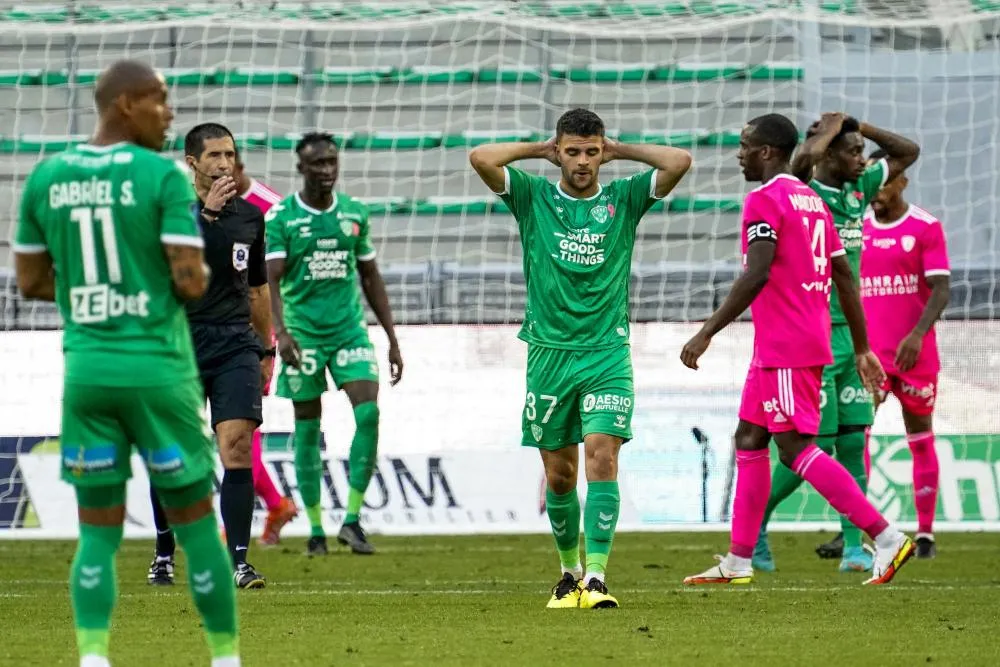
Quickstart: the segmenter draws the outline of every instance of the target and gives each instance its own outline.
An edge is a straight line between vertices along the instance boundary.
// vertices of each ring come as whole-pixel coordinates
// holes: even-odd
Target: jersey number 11
[[[107,268],[108,279],[111,284],[121,283],[122,277],[120,261],[115,234],[113,214],[111,207],[98,207],[92,209],[88,207],[77,207],[70,210],[70,219],[79,225],[85,285],[97,285],[99,279],[97,261],[96,241],[94,226],[95,220],[100,223],[102,237]]]

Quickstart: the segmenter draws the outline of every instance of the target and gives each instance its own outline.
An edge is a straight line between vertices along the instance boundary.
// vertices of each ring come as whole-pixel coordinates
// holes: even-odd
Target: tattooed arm
[[[164,249],[170,265],[172,280],[175,292],[182,301],[192,301],[201,298],[207,289],[209,269],[203,262],[203,248],[183,245],[164,244]]]

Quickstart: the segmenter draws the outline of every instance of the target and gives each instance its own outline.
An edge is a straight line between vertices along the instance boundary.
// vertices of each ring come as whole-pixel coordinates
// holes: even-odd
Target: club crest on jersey
[[[590,209],[590,215],[599,225],[603,225],[611,214],[611,212],[608,208],[602,204]]]
[[[242,243],[234,243],[233,245],[232,258],[233,268],[241,272],[248,269],[250,245]]]
[[[908,252],[912,251],[915,246],[916,238],[910,235],[905,235],[901,237],[901,244],[904,251]]]
[[[531,424],[531,430],[532,434],[536,441],[540,443],[543,436],[543,429],[536,424]]]
[[[353,236],[356,223],[349,220],[344,219],[340,221],[340,226],[342,233],[346,236]]]
[[[855,192],[853,198],[849,197],[845,200],[848,206],[848,208],[857,209],[861,207],[861,201],[863,197],[863,194],[859,192]]]

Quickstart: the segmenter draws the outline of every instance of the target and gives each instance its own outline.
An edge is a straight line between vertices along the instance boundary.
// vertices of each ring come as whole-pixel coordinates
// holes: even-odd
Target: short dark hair
[[[565,134],[583,137],[605,135],[605,126],[603,120],[595,113],[585,108],[576,108],[564,113],[559,119],[556,126],[556,136],[559,137]]]
[[[189,131],[185,137],[184,146],[184,151],[186,156],[192,156],[199,160],[204,150],[205,140],[212,139],[230,138],[233,142],[234,150],[236,146],[235,137],[228,128],[218,123],[210,122],[197,125]]]
[[[330,133],[317,131],[304,134],[297,143],[295,147],[295,152],[300,155],[302,150],[308,146],[318,143],[328,143],[337,149],[337,144],[334,136]]]
[[[877,161],[888,157],[888,153],[884,149],[878,148],[870,154],[869,159]]]
[[[793,122],[784,115],[773,113],[753,118],[748,124],[754,128],[753,138],[760,144],[773,147],[781,151],[786,158],[790,157],[797,146],[799,137],[797,128]]]

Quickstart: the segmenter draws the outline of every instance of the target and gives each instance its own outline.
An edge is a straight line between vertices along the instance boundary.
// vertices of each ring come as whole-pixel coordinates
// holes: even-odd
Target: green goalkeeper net
[[[739,271],[739,204],[747,189],[735,159],[739,130],[748,119],[769,112],[785,113],[804,128],[824,110],[839,110],[917,139],[923,149],[907,197],[945,221],[953,268],[952,299],[939,337],[943,361],[937,430],[950,436],[949,491],[942,489],[942,510],[949,521],[1000,521],[1000,423],[995,410],[1000,394],[997,334],[1000,171],[1000,6],[996,0],[772,0],[440,1],[244,2],[180,3],[164,2],[0,2],[0,302],[3,424],[0,435],[1,524],[16,525],[28,512],[16,458],[32,437],[58,434],[58,316],[52,305],[24,301],[15,292],[10,244],[22,182],[38,160],[85,138],[94,126],[93,85],[99,69],[122,57],[145,59],[163,70],[176,114],[171,150],[177,159],[184,131],[202,121],[222,121],[236,134],[250,175],[285,195],[299,187],[292,147],[301,133],[318,128],[336,134],[343,151],[339,188],[367,202],[396,320],[406,327],[414,373],[454,398],[447,408],[429,399],[397,399],[409,423],[445,434],[443,447],[479,446],[466,436],[474,424],[484,447],[505,448],[516,444],[524,352],[512,338],[525,304],[519,241],[510,214],[468,167],[467,151],[481,142],[546,139],[561,112],[578,105],[594,109],[619,141],[675,145],[692,151],[696,165],[672,195],[649,212],[639,230],[631,285],[638,406],[632,486],[653,523],[717,521],[725,514],[731,431],[750,348],[749,324],[737,325],[714,345],[705,373],[685,374],[675,357],[694,325],[718,306]],[[879,417],[874,495],[909,518],[908,477],[898,407],[893,402]],[[789,500],[781,520],[827,521],[831,514],[808,495]],[[413,446],[387,416],[383,448]],[[602,172],[607,179],[633,173],[636,166],[615,162]],[[278,431],[289,428],[286,408],[273,406]],[[502,398],[483,399],[483,392],[498,382]],[[557,177],[551,165],[528,163],[527,167]]]

